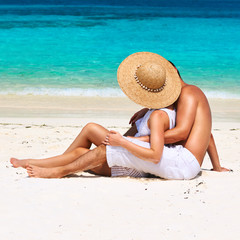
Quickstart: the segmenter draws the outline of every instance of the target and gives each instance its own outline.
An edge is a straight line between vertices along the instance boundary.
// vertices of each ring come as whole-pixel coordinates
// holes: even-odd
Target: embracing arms
[[[162,111],[154,111],[151,115],[149,121],[149,129],[150,127],[152,133],[150,137],[150,141],[151,143],[150,148],[147,148],[139,146],[129,141],[124,138],[118,133],[114,131],[111,131],[107,136],[104,142],[103,143],[107,145],[118,146],[120,146],[126,149],[133,154],[138,157],[146,161],[149,161],[154,163],[158,163],[160,160],[162,155],[164,144],[164,132],[168,127],[168,117],[166,113]]]
[[[182,89],[182,92],[179,98],[178,103],[177,110],[176,127],[170,130],[167,130],[164,135],[165,144],[167,144],[176,143],[187,139],[192,127],[195,118],[197,106],[197,102],[194,97],[193,94],[188,92],[188,89]],[[129,123],[132,124],[136,122],[139,118],[143,117],[148,110],[149,109],[145,108],[132,115],[134,116],[131,118]]]
[[[166,131],[164,137],[165,144],[175,143],[178,142],[183,141],[187,139],[194,121],[196,112],[197,104],[196,106],[197,102],[194,100],[194,96],[190,93],[181,94],[181,95],[180,99],[179,97],[178,106],[176,126],[175,128]],[[228,171],[230,170],[222,167],[221,167],[217,150],[212,133],[211,136],[208,147],[207,152],[210,158],[213,168],[214,171]],[[130,119],[130,123],[133,124],[138,119],[137,117],[142,115],[145,111],[146,114],[146,109],[143,109],[138,112]],[[149,141],[149,136],[145,136],[140,140],[145,141]]]
[[[178,106],[176,123],[176,127],[172,129],[165,132],[165,144],[173,143],[181,141],[185,141],[188,137],[190,133],[193,123],[194,122],[196,113],[197,105],[198,104],[194,97],[192,93],[185,92],[185,94],[181,94],[181,95],[178,102]],[[223,167],[221,167],[217,150],[214,139],[212,133],[211,135],[208,146],[207,151],[207,152],[210,158],[213,168],[214,171],[228,171],[230,170]]]
[[[178,101],[178,107],[176,123],[176,127],[172,129],[165,132],[164,137],[165,144],[169,144],[179,142],[187,139],[192,127],[196,113],[197,105],[197,103],[192,95],[193,94],[181,94],[181,95]],[[129,123],[133,124],[138,119],[144,116],[148,109],[144,108],[133,115],[133,117],[131,118]],[[147,141],[148,137],[149,136],[144,136],[144,137],[143,141]]]

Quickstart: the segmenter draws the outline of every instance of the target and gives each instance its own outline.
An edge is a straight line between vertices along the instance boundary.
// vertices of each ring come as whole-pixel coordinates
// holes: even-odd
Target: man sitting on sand
[[[209,106],[206,97],[198,87],[188,85],[181,80],[182,92],[178,101],[178,112],[182,113],[177,115],[177,128],[166,133],[166,143],[173,142],[177,142],[181,141],[182,149],[186,149],[192,162],[196,159],[200,167],[207,149],[208,149],[210,154],[214,149],[209,143],[211,136],[211,115]],[[101,145],[95,149],[88,152],[73,162],[64,166],[53,168],[41,168],[31,165],[26,168],[30,177],[62,177],[71,173],[82,171],[94,168],[108,162],[109,167],[115,166],[132,167],[140,171],[146,171],[143,166],[138,166],[136,159],[132,162],[128,159],[129,161],[114,159],[108,160],[107,156],[110,149],[114,149],[111,145],[119,146],[123,145],[125,148],[125,142],[119,134],[115,132],[111,132],[107,136],[104,142],[107,146],[107,155],[106,152],[106,146]],[[125,78],[129,75],[134,75],[137,71],[139,65],[141,67],[145,59],[153,59],[157,57],[156,54],[148,53],[137,53],[128,57],[120,66],[125,66],[120,68],[118,76],[124,76]],[[183,166],[178,166],[178,161],[174,162],[176,168],[179,172],[178,177],[172,179],[186,179],[182,170]],[[130,152],[139,156],[139,161],[150,162],[140,159],[144,158],[138,153],[132,150],[127,147]],[[167,67],[169,72],[173,73],[176,69],[170,67],[169,63],[164,62]],[[126,71],[121,75],[122,68],[126,70],[126,66],[131,67],[131,71]],[[181,154],[178,150],[179,146],[177,147],[173,147],[178,155]],[[113,155],[118,156],[118,151],[113,150]],[[134,62],[133,66],[128,66],[130,62]],[[161,176],[159,177],[170,178],[172,176]],[[182,122],[180,127],[178,127],[178,122]],[[184,165],[184,160],[180,163]],[[169,165],[172,159],[169,159]],[[135,59],[135,62],[130,59]],[[159,159],[161,164],[162,159]],[[143,61],[136,61],[140,59]],[[165,156],[163,150],[163,156]]]

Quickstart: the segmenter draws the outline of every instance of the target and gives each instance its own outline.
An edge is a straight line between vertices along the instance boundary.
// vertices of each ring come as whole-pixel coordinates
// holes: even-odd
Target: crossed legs
[[[84,154],[88,152],[93,142],[98,147],[102,142],[106,136],[109,131],[100,125],[93,123],[88,123],[82,130],[73,142],[63,154],[54,157],[42,159],[28,159],[20,160],[12,157],[10,161],[14,167],[21,167],[25,168],[29,166],[35,166],[45,168],[52,168],[64,166],[68,164],[72,163]],[[106,162],[105,164],[97,166],[96,168],[90,169],[93,173],[106,176],[111,176],[111,171]]]
[[[106,150],[104,145],[100,145],[106,136],[109,131],[100,125],[93,123],[88,123],[82,130],[73,142],[63,154],[54,157],[42,159],[26,159],[20,160],[15,158],[11,158],[11,162],[14,167],[20,167],[27,168],[28,173],[30,177],[58,178],[74,172],[83,171],[87,170],[95,174],[105,176],[111,176],[111,170],[108,166],[106,159]],[[136,134],[136,128],[132,126],[125,135],[132,136]],[[86,158],[91,160],[93,164],[86,164],[83,169],[80,161],[85,161]],[[89,150],[92,144],[92,143],[100,147],[93,150]],[[95,155],[96,159],[93,159]]]
[[[90,150],[85,154],[84,154],[79,158],[72,162],[66,165],[57,167],[49,168],[44,168],[32,165],[30,165],[26,167],[28,174],[31,177],[44,178],[60,178],[73,173],[81,171],[85,171],[90,169],[94,169],[99,166],[101,166],[105,164],[107,164],[106,159],[106,146],[102,145],[92,150]]]

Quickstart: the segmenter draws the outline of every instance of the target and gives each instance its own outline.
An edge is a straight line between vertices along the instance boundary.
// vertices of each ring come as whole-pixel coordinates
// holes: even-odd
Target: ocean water
[[[135,6],[128,5],[126,0],[121,2],[111,1],[88,1],[88,6],[85,1],[78,2],[62,1],[60,5],[53,1],[48,6],[46,1],[37,1],[35,5],[29,5],[29,0],[17,5],[13,0],[9,5],[0,4],[0,94],[35,95],[80,96],[124,96],[118,86],[116,75],[118,66],[124,58],[135,52],[142,51],[148,51],[157,53],[172,61],[178,68],[183,78],[187,83],[195,84],[204,90],[209,97],[218,98],[240,98],[240,1],[222,1],[214,0],[192,1],[180,1],[176,0],[164,1],[139,1],[133,2]]]

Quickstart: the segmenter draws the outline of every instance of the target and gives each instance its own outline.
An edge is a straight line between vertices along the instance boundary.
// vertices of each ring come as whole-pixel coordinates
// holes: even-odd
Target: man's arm
[[[193,95],[188,90],[184,89],[182,89],[182,91],[178,101],[177,108],[176,127],[170,130],[166,131],[164,136],[165,138],[165,144],[169,144],[179,142],[187,139],[190,132],[195,119],[196,112],[197,108],[197,102]]]
[[[207,152],[209,156],[213,167],[213,171],[217,171],[221,172],[230,171],[230,170],[223,167],[221,167],[218,154],[214,139],[212,133],[211,135],[208,148],[207,147]]]

